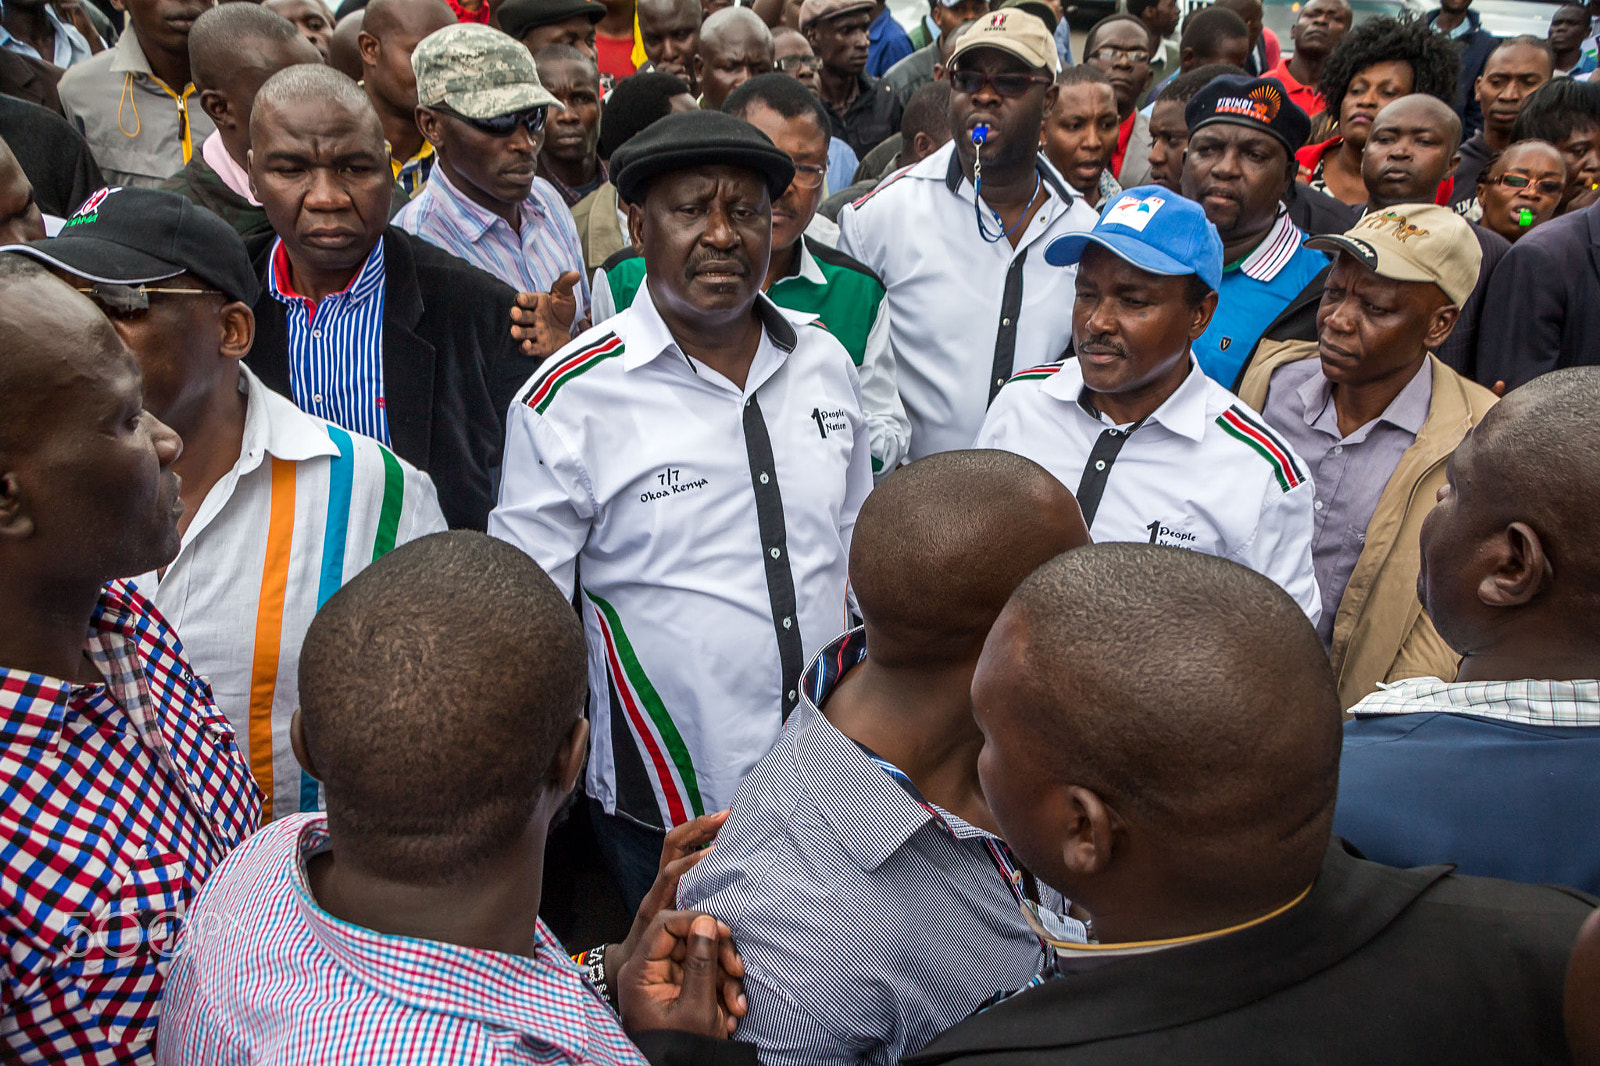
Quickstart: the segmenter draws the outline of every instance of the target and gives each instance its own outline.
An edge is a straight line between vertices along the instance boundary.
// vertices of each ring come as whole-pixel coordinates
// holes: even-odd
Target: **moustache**
[[[749,264],[741,253],[702,253],[691,258],[686,269],[687,276],[693,277],[705,272],[726,273],[743,276],[749,273]],[[707,270],[712,266],[715,270]]]
[[[1124,346],[1109,335],[1089,334],[1079,347],[1079,351],[1094,351],[1101,354],[1111,354],[1121,357],[1127,357],[1127,351]]]

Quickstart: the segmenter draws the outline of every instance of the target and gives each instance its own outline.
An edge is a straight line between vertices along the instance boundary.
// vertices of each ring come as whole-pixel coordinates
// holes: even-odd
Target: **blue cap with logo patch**
[[[1092,231],[1058,237],[1048,245],[1043,256],[1051,266],[1077,265],[1088,244],[1099,245],[1141,270],[1164,276],[1196,275],[1214,291],[1219,287],[1223,271],[1222,244],[1218,232],[1199,205],[1156,184],[1131,188],[1110,201]]]

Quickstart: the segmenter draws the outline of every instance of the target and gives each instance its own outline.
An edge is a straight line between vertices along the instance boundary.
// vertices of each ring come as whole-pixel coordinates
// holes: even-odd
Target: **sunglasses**
[[[430,109],[449,115],[477,131],[492,137],[506,137],[522,126],[530,135],[540,133],[546,125],[547,106],[542,105],[506,114],[483,119],[473,118],[461,114],[446,106],[436,105]]]
[[[149,311],[149,298],[150,294],[195,296],[224,295],[220,290],[167,287],[134,286],[110,283],[96,283],[88,287],[77,286],[77,291],[87,295],[109,314],[118,315],[133,315]]]
[[[1566,189],[1564,183],[1551,179],[1535,181],[1524,175],[1507,173],[1496,180],[1498,184],[1515,189],[1525,189],[1532,185],[1539,194],[1552,196],[1559,195]]]
[[[1049,85],[1054,80],[1047,76],[1015,73],[989,74],[975,71],[957,70],[949,72],[947,76],[954,91],[966,95],[977,95],[986,84],[992,87],[997,94],[1004,98],[1018,98],[1026,94],[1033,85],[1040,84]]]

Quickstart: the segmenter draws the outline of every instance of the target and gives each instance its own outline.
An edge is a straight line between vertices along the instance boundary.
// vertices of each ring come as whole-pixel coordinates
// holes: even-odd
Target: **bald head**
[[[365,8],[344,16],[336,25],[330,40],[328,64],[353,80],[360,80],[363,71],[359,40],[365,16]]]
[[[705,19],[701,26],[699,39],[701,54],[705,56],[707,48],[727,48],[734,42],[756,41],[771,46],[772,34],[764,22],[750,8],[730,7],[716,12]]]
[[[572,606],[532,560],[511,545],[477,533],[452,531],[411,541],[374,563],[331,597],[312,621],[299,664],[302,748],[326,790],[329,825],[336,851],[396,880],[434,884],[463,877],[522,836],[582,713],[587,684],[584,633]]]
[[[412,45],[431,33],[456,23],[454,16],[445,0],[373,0],[367,7],[362,27],[364,32],[382,42],[398,37],[412,40]]]
[[[895,471],[864,502],[852,538],[849,576],[868,629],[868,644],[876,660],[898,664],[976,656],[989,629],[1018,583],[1037,566],[1062,552],[1090,542],[1076,499],[1050,473],[1024,457],[998,450],[940,452]]]
[[[727,97],[736,87],[753,78],[773,71],[775,54],[771,32],[763,21],[748,8],[732,7],[718,11],[707,17],[700,29],[694,67],[706,108],[720,110]]]
[[[1398,98],[1382,108],[1375,117],[1361,161],[1363,179],[1372,208],[1407,203],[1434,203],[1440,183],[1455,169],[1462,130],[1460,120],[1450,106],[1432,95],[1417,93]]]
[[[1381,125],[1387,124],[1430,129],[1445,137],[1449,152],[1453,154],[1460,144],[1462,136],[1461,121],[1452,107],[1438,98],[1429,94],[1417,93],[1398,98],[1381,109],[1374,121],[1374,129]]]
[[[297,130],[304,125],[294,116],[306,109],[315,109],[361,131],[368,146],[383,152],[384,133],[371,101],[354,81],[328,66],[304,65],[287,68],[268,79],[257,94],[251,120],[251,136],[254,141],[263,122],[276,122]]]
[[[989,743],[979,767],[995,816],[1026,865],[1076,900],[1083,891],[1091,912],[1106,901],[1095,890],[1132,864],[1142,867],[1141,879],[1170,896],[1275,898],[1301,890],[1314,878],[1329,838],[1341,745],[1341,714],[1332,672],[1316,631],[1292,598],[1268,578],[1222,558],[1164,546],[1118,543],[1084,547],[1048,562],[1023,581],[988,638],[973,684],[974,707]],[[1107,839],[1091,869],[1060,870],[1068,818],[1073,788],[1094,794],[1108,824],[1121,822],[1123,841],[1114,847]],[[1012,780],[1028,782],[1032,796],[1006,802]]]

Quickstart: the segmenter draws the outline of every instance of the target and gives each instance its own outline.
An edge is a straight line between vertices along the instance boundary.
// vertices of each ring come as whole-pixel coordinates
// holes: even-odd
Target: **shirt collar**
[[[434,154],[434,149],[431,143],[424,140],[416,154],[404,161],[396,160],[391,153],[390,157],[393,176],[397,181],[406,169],[416,166]]]
[[[108,71],[112,73],[127,73],[142,74],[158,84],[163,84],[155,75],[138,41],[136,34],[131,25],[120,36],[114,50],[115,54]],[[193,89],[192,83],[187,86],[166,88],[181,90],[186,94]]]
[[[323,456],[337,455],[338,451],[320,420],[302,411],[289,399],[267,388],[245,364],[240,364],[242,388],[247,398],[246,418],[241,449],[240,463],[253,454],[257,465],[264,453],[285,461],[300,462]]]
[[[503,218],[471,200],[458,189],[448,178],[443,167],[436,165],[430,173],[426,192],[439,204],[440,208],[453,216],[471,241],[475,243],[497,224],[513,236],[517,236]],[[530,194],[519,206],[525,224],[541,225],[545,218],[544,207],[530,188]]]
[[[1414,678],[1390,684],[1380,683],[1378,691],[1361,700],[1350,710],[1357,718],[1417,713],[1455,713],[1526,725],[1552,727],[1600,727],[1600,680],[1522,680],[1491,682],[1448,682],[1435,678]]]
[[[957,839],[996,837],[921,800],[914,787],[907,788],[899,779],[905,775],[840,732],[820,710],[841,678],[867,655],[864,627],[846,632],[819,651],[802,677],[800,698],[786,725],[786,734],[792,738],[798,771],[807,779],[815,804],[844,848],[869,872],[878,868],[924,826],[936,822]],[[870,818],[862,818],[862,811],[871,811]]]
[[[201,144],[202,159],[218,176],[229,189],[255,207],[263,206],[251,193],[248,174],[231,156],[223,143],[219,132],[213,131]]]
[[[1430,412],[1432,388],[1432,357],[1424,360],[1414,375],[1374,422],[1383,421],[1414,436],[1419,434]],[[1330,414],[1333,403],[1331,385],[1319,365],[1318,370],[1295,390],[1302,406],[1303,418],[1306,425],[1327,429],[1326,421],[1332,417],[1334,436],[1346,439],[1337,429],[1337,416]]]
[[[623,366],[625,370],[632,371],[650,362],[668,350],[679,350],[671,332],[655,307],[649,292],[649,284],[647,278],[642,284],[632,304],[625,328]],[[755,310],[763,325],[763,336],[784,354],[792,353],[798,342],[797,329],[765,293],[757,293]]]
[[[1208,388],[1206,375],[1200,369],[1191,351],[1188,357],[1189,371],[1177,388],[1144,422],[1157,422],[1167,429],[1197,443],[1203,439],[1209,419],[1207,413]],[[1069,403],[1085,415],[1110,428],[1112,424],[1103,416],[1097,418],[1087,410],[1083,402],[1084,386],[1081,370],[1075,360],[1068,359],[1061,370],[1044,383],[1042,388],[1047,394]]]
[[[362,267],[343,291],[329,295],[328,299],[342,297],[355,304],[360,304],[382,289],[385,279],[384,241],[381,235]],[[297,301],[306,304],[313,302],[292,290],[289,274],[287,252],[281,238],[275,238],[272,252],[269,257],[268,288],[275,298],[286,304]]]
[[[977,197],[973,183],[967,180],[961,166],[960,157],[953,140],[940,150],[949,153],[944,165],[944,183],[949,191],[971,202]],[[1036,167],[1048,197],[1053,196],[1065,207],[1070,207],[1076,197],[1065,181],[1041,152],[1036,157]],[[938,152],[928,158],[937,159]],[[1041,210],[1048,208],[1048,203]]]
[[[537,921],[533,956],[514,955],[410,937],[386,935],[338,919],[320,908],[310,890],[305,862],[330,846],[325,815],[307,819],[284,871],[293,890],[299,916],[333,964],[373,992],[422,1012],[469,1020],[517,1034],[534,1035],[540,1044],[559,1046],[578,1061],[586,1061],[587,1027],[581,1023],[558,1027],[549,1025],[552,1009],[575,1019],[601,1004],[542,920]]]
[[[1272,228],[1256,247],[1232,267],[1254,280],[1265,283],[1270,282],[1291,262],[1305,236],[1290,220],[1286,209],[1281,209]]]
[[[819,286],[826,286],[827,279],[807,245],[807,238],[803,233],[795,245],[796,253],[789,272],[777,280],[774,285],[797,279]]]

